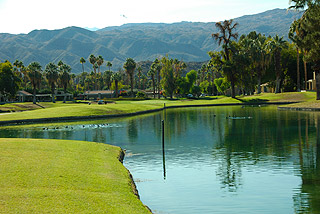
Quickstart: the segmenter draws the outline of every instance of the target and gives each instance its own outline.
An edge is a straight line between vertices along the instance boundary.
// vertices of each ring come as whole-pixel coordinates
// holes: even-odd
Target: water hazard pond
[[[0,129],[0,137],[48,138],[93,141],[116,145],[126,149],[125,165],[131,172],[137,185],[142,202],[150,207],[154,213],[320,213],[320,114],[316,112],[281,111],[274,107],[242,107],[220,107],[169,109],[163,112],[154,113],[135,117],[93,121],[87,121],[50,126],[42,125],[36,128],[24,127],[5,129]],[[161,122],[165,119],[165,159],[163,156],[161,138]]]

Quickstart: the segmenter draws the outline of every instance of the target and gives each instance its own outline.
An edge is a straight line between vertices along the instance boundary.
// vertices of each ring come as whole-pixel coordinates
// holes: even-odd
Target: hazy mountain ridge
[[[152,61],[157,57],[163,56],[167,54],[171,57],[186,61],[194,61],[198,62],[205,61],[209,59],[207,52],[211,50],[216,50],[219,48],[216,42],[212,39],[211,34],[217,31],[215,23],[187,22],[180,22],[171,24],[155,23],[127,24],[117,27],[109,27],[96,31],[91,31],[83,28],[75,27],[70,27],[58,30],[34,30],[27,34],[11,35],[13,34],[0,34],[0,60],[3,61],[7,59],[12,62],[19,58],[26,65],[33,61],[39,61],[44,68],[47,63],[62,60],[72,66],[72,72],[77,73],[82,71],[81,65],[79,61],[82,56],[86,59],[85,70],[90,71],[92,67],[88,60],[89,54],[102,55],[106,61],[111,61],[113,64],[112,70],[117,70],[122,66],[126,58],[131,57],[138,61]],[[261,33],[272,36],[278,34],[287,38],[289,27],[293,20],[299,18],[302,14],[292,11],[287,11],[284,9],[275,9],[260,14],[244,16],[233,20],[239,23],[237,30],[240,34],[246,34],[254,30]],[[104,65],[102,70],[107,69]]]

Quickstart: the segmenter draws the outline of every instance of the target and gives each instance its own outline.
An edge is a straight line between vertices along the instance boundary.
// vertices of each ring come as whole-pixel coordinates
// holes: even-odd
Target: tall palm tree
[[[89,57],[89,61],[92,65],[94,70],[94,89],[96,89],[96,73],[97,63],[96,65],[97,61],[97,59],[92,53]]]
[[[233,20],[232,19],[230,20],[225,20],[223,23],[219,22],[216,23],[216,27],[218,28],[220,32],[212,34],[212,36],[218,43],[220,46],[223,42],[223,46],[224,51],[223,56],[225,61],[224,64],[224,68],[226,68],[225,72],[229,72],[229,78],[227,78],[231,80],[231,88],[232,98],[235,98],[235,82],[236,80],[231,69],[230,68],[231,63],[232,65],[231,59],[230,61],[231,55],[230,44],[232,40],[231,41],[232,38],[237,39],[238,37],[238,32],[234,33],[233,31],[235,30],[238,25],[238,23],[233,24]]]
[[[133,82],[134,72],[136,68],[136,62],[131,58],[127,58],[127,59],[123,67],[128,75],[130,80],[131,88],[131,95],[133,98]]]
[[[100,67],[104,62],[104,60],[102,56],[100,54],[97,58],[97,61],[96,62],[98,66],[98,71],[100,74]]]
[[[87,61],[82,57],[81,56],[80,63],[81,63],[83,72],[84,72],[84,63]]]
[[[230,52],[229,45],[231,41],[232,38],[237,39],[239,35],[238,34],[233,32],[236,28],[238,25],[238,23],[234,23],[233,25],[233,19],[229,20],[225,20],[222,24],[222,22],[218,22],[214,25],[219,29],[220,32],[212,34],[212,36],[218,43],[220,46],[223,42],[224,53],[224,57],[226,61],[229,61],[230,59]]]
[[[151,69],[150,69],[147,74],[147,75],[151,77],[153,89],[153,96],[155,99],[155,70]]]
[[[112,64],[109,60],[106,65],[108,68],[109,66],[109,72],[112,66]]]
[[[114,81],[115,85],[115,95],[117,99],[118,97],[118,89],[119,91],[118,86],[118,84],[121,79],[121,75],[120,72],[114,72],[111,76],[111,80]]]
[[[62,64],[59,68],[59,77],[61,86],[64,88],[64,99],[63,103],[67,102],[66,101],[67,86],[69,85],[71,78],[70,71],[71,73],[71,68],[70,66],[66,64]]]
[[[301,46],[302,48],[302,43],[299,34],[300,29],[300,25],[299,21],[295,20],[291,25],[289,31],[288,37],[292,40],[296,47],[297,53],[297,90],[299,93],[301,89],[300,86],[300,50]],[[305,79],[305,83],[307,84],[307,79]]]
[[[42,77],[42,70],[41,66],[39,62],[31,62],[28,66],[27,70],[27,74],[29,78],[33,88],[33,104],[36,104],[36,89],[40,87],[40,85]]]
[[[157,59],[155,59],[155,60],[151,66],[151,69],[155,71],[157,78],[157,85],[158,99],[160,99],[160,74],[161,68],[160,61]]]
[[[257,78],[257,93],[260,94],[261,92],[261,82],[262,76],[264,73],[266,69],[268,62],[269,62],[268,57],[267,39],[264,35],[258,34],[254,31],[250,33],[246,36],[241,36],[240,41],[241,46],[246,50],[256,74]]]
[[[54,95],[55,85],[59,77],[58,68],[58,66],[51,62],[50,63],[46,65],[45,72],[46,78],[51,89],[52,98],[52,102],[55,103],[55,97]]]
[[[275,37],[274,36],[270,42],[269,40],[269,47],[271,52],[273,53],[275,66],[276,80],[276,88],[275,93],[280,93],[281,73],[282,75],[281,60],[281,50],[287,47],[287,43],[283,38],[283,37],[280,38],[277,34]]]
[[[137,69],[138,73],[137,72],[138,80],[138,89],[140,89],[141,83],[140,81],[142,73],[142,69],[140,65]]]

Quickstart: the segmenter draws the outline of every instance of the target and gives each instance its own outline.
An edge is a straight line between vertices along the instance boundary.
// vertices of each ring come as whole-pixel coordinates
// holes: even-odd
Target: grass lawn
[[[0,121],[46,118],[63,117],[108,115],[132,113],[140,111],[159,109],[165,105],[170,106],[199,105],[235,103],[261,103],[284,102],[299,102],[299,105],[306,106],[312,105],[320,107],[320,102],[315,101],[315,92],[291,92],[289,93],[284,93],[276,94],[266,93],[250,96],[238,96],[234,99],[230,97],[222,96],[208,97],[197,99],[180,99],[168,100],[164,99],[136,100],[122,100],[118,101],[114,104],[108,104],[104,105],[92,104],[90,105],[82,103],[75,103],[71,102],[67,103],[58,102],[54,104],[52,103],[39,103],[43,108],[37,108],[33,110],[20,112],[6,113],[0,114]],[[14,105],[12,104],[6,104],[1,106],[0,105],[0,110],[7,107],[6,105]]]
[[[0,213],[150,213],[147,209],[132,191],[132,184],[128,172],[118,159],[121,149],[117,147],[91,142],[59,140],[27,139],[0,139]]]

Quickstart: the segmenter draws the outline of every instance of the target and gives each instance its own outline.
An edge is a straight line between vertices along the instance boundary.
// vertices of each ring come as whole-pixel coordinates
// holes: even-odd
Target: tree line
[[[35,102],[35,94],[43,92],[52,93],[52,101],[55,102],[55,92],[58,88],[65,93],[69,92],[77,95],[89,90],[115,90],[115,96],[136,96],[138,91],[149,89],[152,93],[154,98],[158,98],[162,95],[169,98],[178,97],[185,97],[190,94],[198,97],[201,93],[213,95],[225,94],[228,89],[232,97],[242,94],[249,95],[255,92],[261,93],[261,83],[267,83],[277,93],[284,91],[299,91],[303,88],[307,89],[307,81],[311,76],[309,70],[315,70],[317,79],[317,99],[320,99],[320,76],[319,35],[320,11],[319,0],[293,0],[290,9],[304,9],[302,18],[292,23],[289,33],[290,43],[277,35],[273,37],[263,35],[254,31],[241,36],[236,32],[238,24],[230,20],[216,23],[217,32],[212,33],[212,37],[221,47],[221,51],[209,51],[210,60],[196,71],[192,70],[186,73],[186,63],[177,59],[172,59],[168,55],[154,60],[148,70],[142,69],[132,58],[128,58],[122,68],[112,72],[112,63],[99,56],[90,55],[87,60],[82,57],[80,61],[83,71],[79,74],[72,74],[70,66],[61,61],[57,64],[50,62],[43,69],[38,62],[33,62],[25,67],[21,61],[17,60],[12,64],[7,61],[0,63],[0,93],[2,97],[14,97],[17,90],[22,89],[33,93]],[[88,61],[92,65],[92,69],[89,73],[84,70],[84,64]],[[131,90],[123,94],[119,89]],[[146,96],[140,92],[137,96]],[[304,72],[299,71],[303,66]],[[102,68],[103,64],[107,67]]]

